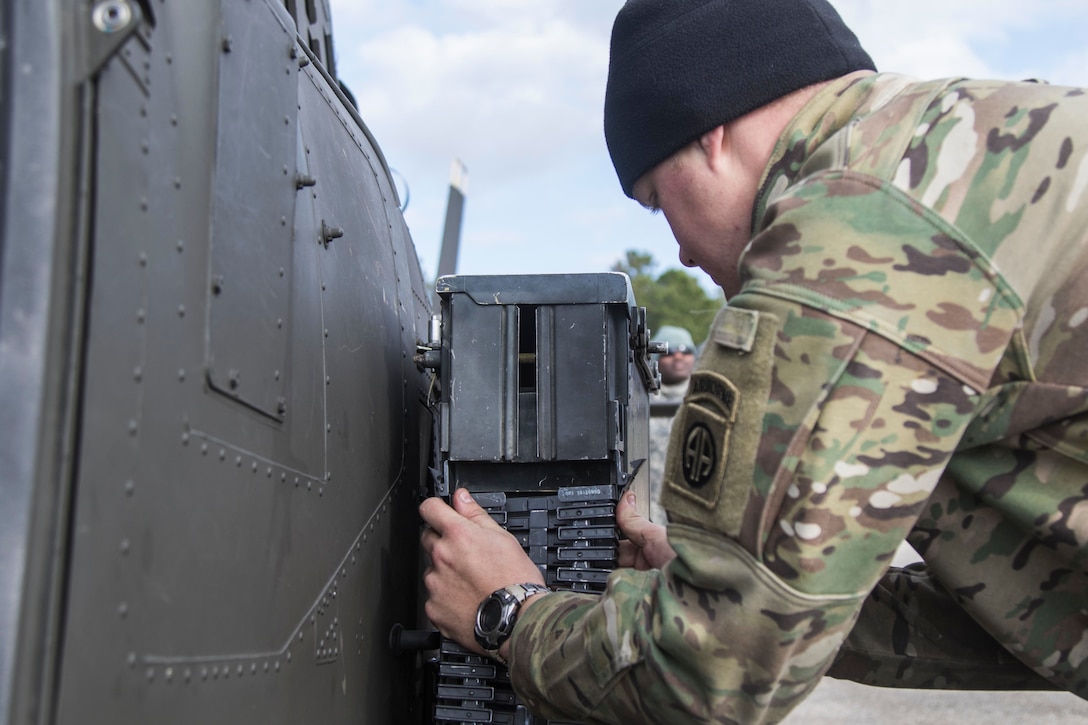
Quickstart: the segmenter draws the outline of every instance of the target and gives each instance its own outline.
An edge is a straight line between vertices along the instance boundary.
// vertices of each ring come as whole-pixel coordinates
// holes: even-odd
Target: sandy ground
[[[1088,702],[1068,693],[1034,692],[962,692],[877,688],[825,677],[810,697],[786,718],[785,725],[841,725],[845,723],[878,723],[882,725],[910,725],[947,723],[959,725],[966,723],[1019,723],[1023,725],[1083,725],[1088,722]]]

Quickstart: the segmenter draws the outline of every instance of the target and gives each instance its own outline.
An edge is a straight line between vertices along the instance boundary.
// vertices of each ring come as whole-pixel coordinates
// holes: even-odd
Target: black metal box
[[[615,522],[615,505],[628,486],[636,488],[643,516],[648,508],[648,441],[649,393],[660,385],[656,366],[650,359],[644,309],[636,307],[629,278],[623,273],[510,276],[443,276],[436,283],[441,300],[440,330],[431,329],[430,366],[440,368],[437,495],[447,496],[457,488],[466,487],[498,523],[515,535],[551,588],[600,593],[616,563],[619,537]],[[434,720],[442,723],[487,722],[517,725],[547,725],[527,711],[513,693],[506,668],[448,641],[443,641],[435,660]]]
[[[505,276],[444,276],[436,283],[441,302],[442,391],[440,445],[446,493],[461,485],[473,491],[552,492],[566,486],[628,485],[647,455],[649,392],[659,384],[648,358],[644,311],[636,306],[629,279],[622,273]],[[636,477],[638,486],[646,476],[645,471]]]

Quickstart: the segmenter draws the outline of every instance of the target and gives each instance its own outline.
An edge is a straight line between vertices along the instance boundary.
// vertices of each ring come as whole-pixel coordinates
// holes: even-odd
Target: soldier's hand
[[[474,631],[475,617],[478,605],[495,590],[513,584],[533,582],[544,584],[541,572],[525,553],[516,539],[495,522],[485,510],[476,503],[467,490],[460,489],[453,495],[454,509],[439,498],[427,498],[419,507],[420,515],[428,525],[421,535],[421,546],[431,559],[424,575],[424,583],[429,593],[424,612],[442,634],[477,652],[484,652],[475,642]]]
[[[618,564],[625,567],[633,567],[639,570],[643,570],[659,568],[675,557],[676,553],[668,542],[665,527],[654,523],[639,515],[635,507],[635,495],[629,492],[618,504],[616,510],[617,524],[627,539],[619,541]]]

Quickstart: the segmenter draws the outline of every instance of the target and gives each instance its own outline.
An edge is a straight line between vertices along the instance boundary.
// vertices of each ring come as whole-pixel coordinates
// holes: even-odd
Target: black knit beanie
[[[628,0],[616,17],[613,27],[604,113],[605,139],[624,193],[631,198],[634,182],[649,170],[704,133],[803,87],[863,69],[875,70],[875,66],[854,35],[826,0]]]

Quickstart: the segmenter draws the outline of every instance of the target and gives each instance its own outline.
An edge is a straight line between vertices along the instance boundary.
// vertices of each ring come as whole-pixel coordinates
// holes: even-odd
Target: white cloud
[[[483,26],[451,33],[415,22],[386,29],[359,39],[354,47],[340,52],[341,71],[358,74],[351,84],[366,120],[384,142],[406,154],[460,156],[474,169],[484,168],[503,177],[518,177],[561,162],[565,157],[599,145],[601,91],[607,67],[607,42],[533,4],[524,5],[503,0],[454,0],[453,7],[473,7]]]
[[[407,216],[426,273],[434,269],[442,227],[450,158],[460,157],[469,168],[471,183],[465,211],[460,270],[467,273],[585,271],[605,270],[628,249],[649,250],[662,269],[677,266],[676,247],[663,220],[651,217],[621,195],[604,145],[601,114],[612,19],[623,0],[424,0],[331,0],[339,72],[357,97],[362,114],[390,161],[409,181],[412,201]],[[881,68],[923,77],[969,76],[1003,78],[1043,77],[1056,83],[1088,85],[1088,4],[1081,0],[1034,0],[1027,9],[1021,0],[832,0]]]
[[[1081,47],[1065,54],[1055,63],[1051,71],[1042,73],[1047,78],[1056,84],[1088,86],[1088,47]]]
[[[830,0],[857,35],[881,70],[901,72],[923,78],[959,76],[1012,79],[1036,77],[1060,83],[1088,85],[1088,65],[1083,48],[1088,34],[1088,5],[1081,0],[1034,0],[1027,9],[1021,0],[915,0],[911,3],[880,0]]]

